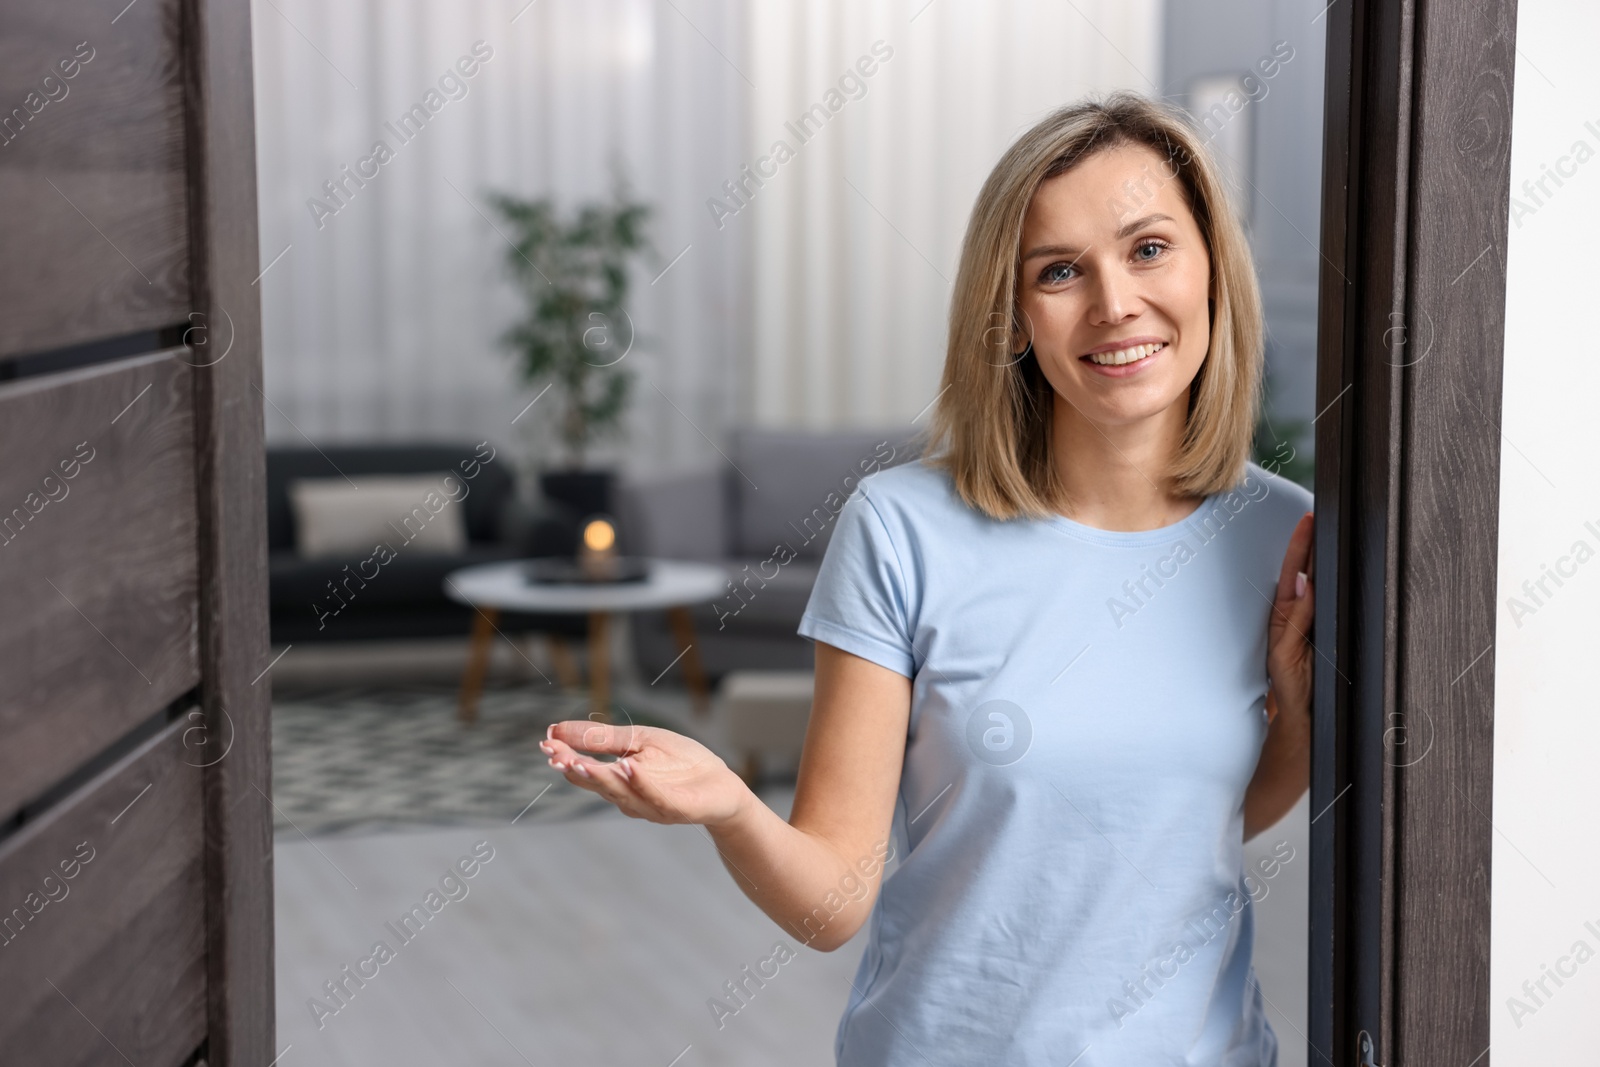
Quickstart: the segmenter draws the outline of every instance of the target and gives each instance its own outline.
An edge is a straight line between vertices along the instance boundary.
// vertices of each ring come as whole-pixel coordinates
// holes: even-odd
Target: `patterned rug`
[[[458,690],[452,685],[407,685],[404,689],[346,688],[274,694],[272,746],[275,830],[297,836],[339,835],[431,826],[544,822],[580,818],[613,809],[609,803],[570,782],[550,767],[538,745],[551,721],[587,718],[589,697],[579,690],[553,694],[546,685],[487,687],[479,704],[477,724],[465,726],[456,717]],[[613,721],[660,726],[686,733],[683,725],[653,717],[632,705],[613,704]]]

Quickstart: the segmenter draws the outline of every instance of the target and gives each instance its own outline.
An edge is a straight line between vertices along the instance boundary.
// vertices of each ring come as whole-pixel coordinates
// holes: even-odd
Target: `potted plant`
[[[563,466],[546,467],[539,475],[544,496],[570,505],[582,515],[610,511],[614,471],[586,467],[585,454],[599,440],[620,434],[634,378],[624,359],[638,339],[627,306],[630,283],[629,268],[636,259],[655,254],[644,231],[652,208],[631,198],[625,180],[617,178],[610,202],[584,202],[569,218],[561,218],[551,197],[527,199],[504,193],[490,193],[487,200],[505,222],[509,247],[505,260],[526,301],[526,314],[503,334],[500,342],[517,356],[519,371],[528,384],[552,390],[542,422],[551,427],[565,454]]]

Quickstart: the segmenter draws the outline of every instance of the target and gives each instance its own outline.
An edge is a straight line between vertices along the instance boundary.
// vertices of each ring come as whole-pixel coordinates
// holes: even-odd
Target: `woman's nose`
[[[1123,321],[1137,310],[1139,302],[1136,280],[1129,277],[1123,272],[1114,269],[1097,271],[1093,300],[1090,310],[1091,317],[1097,322],[1112,323]]]

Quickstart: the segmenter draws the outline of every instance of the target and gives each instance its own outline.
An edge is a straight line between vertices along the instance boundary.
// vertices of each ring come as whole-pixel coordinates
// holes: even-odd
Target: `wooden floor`
[[[569,823],[315,839],[280,836],[276,848],[279,1067],[436,1067],[441,1064],[514,1065],[624,1064],[645,1067],[820,1065],[833,1063],[832,1044],[864,938],[830,955],[792,944],[799,954],[720,1027],[706,1003],[744,968],[768,956],[783,932],[739,892],[699,827],[653,825],[614,814]],[[466,897],[449,903],[406,945],[387,928],[435,886],[449,863],[486,839],[495,855],[469,882]],[[314,996],[335,1007],[322,985],[367,956],[380,938],[397,951],[335,1012],[318,1019],[306,1002]],[[787,816],[788,796],[769,791],[767,801]]]
[[[699,828],[642,823],[617,814],[546,826],[518,825],[480,831],[450,830],[308,840],[280,835],[276,850],[279,1067],[437,1067],[442,1064],[517,1065],[625,1064],[646,1067],[825,1065],[833,1063],[832,1043],[864,937],[829,955],[805,948],[719,1029],[706,1000],[724,995],[721,985],[769,954],[782,932],[737,890]],[[1305,852],[1296,841],[1297,852],[1258,909],[1257,969],[1283,1046],[1282,1067],[1303,1063],[1304,983]],[[418,904],[451,862],[487,840],[495,856],[468,882],[468,896],[448,904],[405,946],[385,925]],[[315,995],[333,1007],[322,986],[371,952],[381,938],[398,952],[334,1014],[318,1020],[306,1002]],[[769,789],[767,802],[787,816],[790,793]]]

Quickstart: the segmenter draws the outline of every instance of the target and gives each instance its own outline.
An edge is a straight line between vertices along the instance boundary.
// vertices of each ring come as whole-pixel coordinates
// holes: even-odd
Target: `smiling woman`
[[[1104,450],[1098,426],[1137,424],[1139,455],[1114,454],[1117,464],[1146,469],[1171,465],[1172,487],[1187,497],[1202,496],[1236,480],[1248,451],[1260,397],[1264,338],[1260,297],[1249,249],[1209,155],[1187,124],[1152,107],[1137,107],[1124,95],[1102,115],[1072,109],[1042,123],[1012,146],[981,192],[967,239],[984,245],[965,252],[950,315],[951,341],[934,425],[952,444],[948,466],[965,500],[996,518],[1043,514],[1065,506],[1086,487],[1063,482],[1074,475],[1099,477],[1092,465],[1057,464],[1054,451]],[[1013,375],[984,373],[994,363],[1016,365]],[[976,434],[1004,434],[1005,449]],[[1118,125],[1104,128],[1113,112]]]
[[[839,1065],[970,1064],[1277,1064],[1277,1045],[1252,968],[1253,922],[1242,842],[1281,819],[1308,788],[1311,661],[1310,494],[1248,462],[1261,388],[1263,327],[1256,276],[1242,232],[1194,128],[1153,100],[1124,93],[1059,109],[1021,137],[1000,159],[976,200],[952,296],[943,389],[918,460],[865,476],[840,513],[798,632],[816,641],[816,690],[789,821],[769,809],[711,752],[672,731],[560,722],[544,746],[557,768],[636,818],[707,825],[729,871],[767,915],[799,935],[817,901],[887,829],[901,862],[877,889],[845,904],[806,944],[830,952],[864,928],[869,935],[834,1045]],[[1184,961],[1134,1012],[1106,1000],[1150,959]],[[1153,597],[1154,579],[1189,542],[1207,544]],[[1136,628],[1100,606],[1141,587]]]

